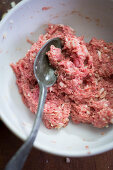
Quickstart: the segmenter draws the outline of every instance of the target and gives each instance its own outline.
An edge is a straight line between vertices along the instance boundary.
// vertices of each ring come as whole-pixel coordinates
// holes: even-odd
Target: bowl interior
[[[99,39],[103,39],[106,41],[113,41],[113,24],[112,20],[113,12],[113,1],[109,0],[108,1],[104,0],[97,0],[93,1],[89,0],[83,1],[85,0],[48,0],[44,1],[40,0],[27,0],[17,5],[2,21],[0,27],[0,60],[1,58],[0,67],[0,114],[2,119],[11,130],[16,134],[23,139],[26,139],[29,134],[32,127],[33,123],[35,117],[26,107],[23,103],[20,96],[15,82],[16,80],[15,76],[10,66],[10,63],[15,62],[24,57],[27,51],[31,45],[25,40],[28,38],[35,42],[40,34],[44,33],[48,23],[57,23],[69,25],[76,30],[77,37],[84,35],[85,40],[88,41],[93,37],[97,37]],[[70,122],[68,126],[59,130],[50,130],[46,129],[42,122],[37,138],[34,145],[38,148],[48,152],[60,155],[73,156],[87,156],[90,152],[90,155],[97,154],[113,148],[113,125],[108,128],[99,129],[95,128],[90,125],[81,124],[75,125]],[[90,146],[86,149],[86,145]],[[48,8],[42,8],[44,7],[50,7]]]

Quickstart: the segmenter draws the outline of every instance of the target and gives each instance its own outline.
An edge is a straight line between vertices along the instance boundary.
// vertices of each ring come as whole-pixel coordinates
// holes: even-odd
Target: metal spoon
[[[46,52],[49,51],[51,45],[53,45],[58,48],[61,48],[61,41],[59,38],[55,38],[48,41],[47,42],[40,50],[37,55],[34,64],[34,73],[39,85],[40,90],[39,99],[38,108],[34,124],[31,132],[27,140],[26,141],[20,148],[16,153],[11,159],[8,163],[5,168],[5,170],[20,170],[22,169],[27,158],[32,148],[33,144],[38,132],[41,120],[44,107],[47,91],[47,87],[49,87],[53,85],[56,81],[56,76],[55,76],[53,68],[50,65],[47,57]]]

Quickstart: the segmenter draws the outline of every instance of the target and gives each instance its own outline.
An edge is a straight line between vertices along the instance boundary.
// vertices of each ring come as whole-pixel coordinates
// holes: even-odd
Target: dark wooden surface
[[[48,154],[33,148],[26,163],[24,167],[24,170],[113,170],[113,150],[100,155],[90,157],[80,158],[70,158],[70,163],[66,163],[66,159],[63,157],[56,156]],[[7,162],[20,146],[21,146],[22,142],[22,141],[12,134],[2,122],[0,120],[0,170],[3,170]],[[11,7],[10,2],[11,4],[12,0],[0,0],[0,20],[2,17],[3,13],[4,13]],[[21,0],[15,0],[16,4],[17,3]]]

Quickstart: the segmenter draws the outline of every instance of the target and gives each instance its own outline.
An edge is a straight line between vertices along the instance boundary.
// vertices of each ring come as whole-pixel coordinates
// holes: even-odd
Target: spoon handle
[[[22,169],[27,158],[31,149],[32,149],[33,144],[36,137],[37,133],[39,129],[40,123],[42,118],[42,114],[44,107],[46,97],[47,93],[47,87],[46,87],[41,84],[40,85],[40,90],[39,99],[38,108],[34,124],[31,132],[30,135],[26,141],[20,148],[16,153],[11,159],[8,163],[5,168],[5,170],[20,170]]]

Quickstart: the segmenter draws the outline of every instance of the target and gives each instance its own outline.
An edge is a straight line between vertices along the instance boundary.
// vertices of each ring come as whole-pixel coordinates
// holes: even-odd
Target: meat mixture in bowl
[[[39,87],[34,75],[33,68],[35,58],[38,52],[43,45],[50,39],[55,37],[59,37],[62,42],[62,49],[56,48],[55,46],[51,45],[50,49],[47,53],[50,63],[54,68],[57,75],[57,81],[52,87],[48,88],[47,98],[44,109],[43,118],[43,122],[47,128],[59,128],[64,127],[68,125],[70,118],[74,124],[82,123],[86,123],[91,124],[97,128],[108,127],[109,124],[113,123],[113,43],[106,43],[105,41],[94,38],[88,43],[84,43],[83,37],[77,37],[74,31],[71,27],[60,24],[59,25],[53,24],[49,24],[45,34],[40,36],[37,42],[33,44],[30,50],[29,50],[24,58],[19,60],[16,64],[11,64],[12,69],[15,73],[17,79],[16,82],[24,103],[29,108],[31,112],[36,113],[37,109],[39,93]]]

